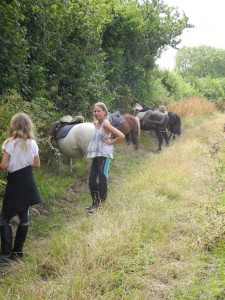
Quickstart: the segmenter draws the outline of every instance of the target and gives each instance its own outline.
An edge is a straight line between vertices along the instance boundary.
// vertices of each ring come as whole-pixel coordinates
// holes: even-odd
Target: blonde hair
[[[98,102],[94,104],[94,107],[97,106],[101,107],[103,110],[104,111],[106,112],[106,116],[107,120],[109,117],[109,113],[106,105],[102,102]]]
[[[31,120],[29,116],[25,113],[21,112],[13,116],[11,120],[9,134],[8,132],[8,137],[4,143],[5,144],[9,142],[10,140],[15,139],[18,141],[18,140],[22,140],[24,146],[25,144],[27,139],[35,139],[34,128],[33,122]]]

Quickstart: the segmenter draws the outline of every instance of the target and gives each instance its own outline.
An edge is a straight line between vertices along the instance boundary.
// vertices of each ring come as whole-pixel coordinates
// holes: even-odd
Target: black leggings
[[[102,157],[97,157],[93,158],[89,177],[89,186],[92,197],[93,198],[95,197],[95,193],[98,193],[99,196],[102,201],[106,200],[108,187],[108,177],[109,165],[111,160],[112,159],[108,157],[104,157],[100,156]]]
[[[29,225],[29,208],[28,208],[24,210],[19,213],[18,214],[18,215],[20,222],[19,224],[22,225]],[[4,212],[2,211],[0,215],[0,225],[2,226],[11,224],[10,223],[10,219],[9,219],[5,217],[4,216]]]

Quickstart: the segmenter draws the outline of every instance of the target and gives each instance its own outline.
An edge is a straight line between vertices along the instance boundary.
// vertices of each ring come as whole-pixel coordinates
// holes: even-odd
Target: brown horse
[[[124,134],[125,136],[126,141],[128,145],[132,142],[135,150],[138,150],[139,145],[140,129],[140,122],[138,118],[134,116],[128,114],[122,115],[121,116],[119,112],[114,112],[116,113],[110,114],[109,119],[110,123]]]

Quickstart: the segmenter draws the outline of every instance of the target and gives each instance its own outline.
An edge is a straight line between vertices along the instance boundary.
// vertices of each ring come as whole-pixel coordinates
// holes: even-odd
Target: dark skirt
[[[1,214],[8,220],[9,220],[17,214],[33,205],[40,203],[41,199],[38,191],[33,175],[32,168],[33,167],[29,166],[12,173],[9,173],[7,177],[7,183],[3,203]]]

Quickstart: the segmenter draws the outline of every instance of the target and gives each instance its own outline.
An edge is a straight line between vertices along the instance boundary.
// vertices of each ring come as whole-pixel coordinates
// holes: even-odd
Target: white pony
[[[51,125],[49,132],[52,142],[53,146],[57,148],[61,153],[70,159],[70,170],[72,165],[72,159],[83,158],[87,164],[90,164],[90,159],[87,158],[87,149],[94,131],[94,124],[90,122],[84,122],[76,124],[71,125],[68,123],[60,130],[64,130],[68,126],[72,126],[66,134],[60,136],[57,132],[57,130],[62,123],[59,121]]]

